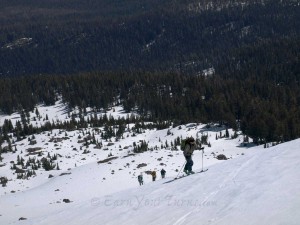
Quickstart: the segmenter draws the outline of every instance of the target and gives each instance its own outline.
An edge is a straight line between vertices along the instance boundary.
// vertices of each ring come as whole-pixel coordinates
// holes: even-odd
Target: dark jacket
[[[138,181],[141,181],[139,182],[143,181],[143,176],[142,175],[138,175]]]
[[[184,153],[183,151],[184,156],[191,156],[196,148],[196,144],[195,141],[191,141],[187,140],[185,144]]]

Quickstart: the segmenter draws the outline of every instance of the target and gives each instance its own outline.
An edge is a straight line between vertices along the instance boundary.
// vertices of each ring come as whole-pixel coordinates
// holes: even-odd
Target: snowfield
[[[116,180],[112,189],[124,189],[115,193],[107,186],[103,190],[100,185],[95,186],[95,172],[92,165],[75,169],[70,178],[58,177],[40,186],[30,190],[1,197],[1,224],[100,224],[188,224],[283,224],[294,225],[299,224],[300,216],[298,212],[300,208],[299,152],[300,140],[297,140],[266,149],[259,147],[253,148],[245,156],[210,166],[208,172],[192,175],[164,185],[164,183],[172,178],[160,179],[155,182],[150,182],[142,186],[128,187],[124,186],[125,179]],[[63,197],[74,201],[68,204],[55,202]],[[21,217],[25,217],[27,220],[17,221]]]
[[[133,135],[129,125],[122,139],[103,140],[98,130],[103,128],[89,128],[67,132],[63,130],[54,130],[35,135],[33,140],[24,139],[14,143],[15,153],[2,154],[3,159],[0,163],[0,176],[9,178],[6,187],[0,187],[0,224],[45,224],[66,225],[96,224],[115,225],[125,224],[132,225],[145,224],[149,225],[226,224],[292,225],[300,224],[300,151],[300,139],[267,148],[244,143],[243,135],[239,134],[236,138],[225,138],[225,129],[216,125],[207,130],[205,124],[188,124],[183,126],[160,130],[144,130],[140,133]],[[202,167],[209,168],[207,172],[195,174],[169,183],[165,183],[177,176],[185,161],[181,150],[170,145],[178,137],[184,138],[190,136],[200,139],[202,135],[206,135],[211,146],[205,145],[204,152],[196,150],[193,156],[194,164],[193,171],[200,171]],[[42,168],[36,170],[36,175],[26,179],[16,179],[17,175],[11,168],[12,162],[16,162],[18,155],[27,161],[31,156],[40,159],[48,155],[57,155],[55,162],[60,168],[46,171]],[[45,112],[49,112],[49,118],[65,118],[67,114],[61,115],[56,111],[66,112],[59,107],[38,109],[44,120]],[[148,143],[149,152],[133,154],[133,143],[140,143],[141,139]],[[91,133],[103,146],[97,149],[95,144],[85,145],[85,140]],[[117,118],[123,115],[121,108],[115,107],[107,114]],[[153,170],[157,171],[157,179],[154,183],[147,173]],[[140,187],[136,178],[143,173],[144,185]],[[225,154],[229,160],[216,160],[217,154]],[[166,178],[162,180],[159,172],[163,168],[167,171]],[[34,147],[37,154],[29,154]],[[17,114],[10,118],[18,118]],[[231,136],[233,131],[229,130]]]

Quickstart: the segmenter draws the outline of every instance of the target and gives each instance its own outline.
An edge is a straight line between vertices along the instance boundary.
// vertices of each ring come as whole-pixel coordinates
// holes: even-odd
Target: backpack
[[[186,145],[187,139],[183,139],[181,142],[180,148],[183,152],[184,150]]]
[[[195,141],[191,136],[190,138],[182,139],[181,143],[181,147],[180,147],[183,152],[185,149],[186,144],[190,144],[190,142],[194,142]]]
[[[184,155],[188,156],[192,155],[196,147],[196,145],[195,141],[191,136],[189,139],[188,137],[185,141],[184,139],[184,144],[182,150],[184,151]],[[186,148],[187,145],[189,145],[189,148]]]

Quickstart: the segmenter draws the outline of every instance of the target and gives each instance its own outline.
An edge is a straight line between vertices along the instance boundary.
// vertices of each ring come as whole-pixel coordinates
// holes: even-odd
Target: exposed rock
[[[134,156],[136,154],[133,153],[131,153],[127,155],[122,157],[122,158],[131,157],[129,156]]]
[[[55,142],[53,143],[62,142],[63,140],[67,140],[70,138],[66,137],[53,137],[48,141],[51,142]]]
[[[62,173],[58,176],[70,175],[72,173]]]
[[[227,160],[227,158],[224,154],[220,154],[215,157],[219,160]]]
[[[22,220],[26,220],[28,219],[24,217],[20,217],[19,220],[19,221]]]
[[[138,168],[144,167],[148,165],[145,163],[140,163],[142,164],[138,164],[137,167]]]
[[[108,158],[104,160],[101,160],[97,162],[98,164],[110,162],[111,161],[118,158],[119,157],[110,157],[112,158]]]
[[[31,153],[36,152],[42,150],[42,148],[40,147],[35,147],[33,148],[29,148],[28,147],[27,152]]]
[[[72,202],[68,199],[63,199],[63,202],[68,203]]]

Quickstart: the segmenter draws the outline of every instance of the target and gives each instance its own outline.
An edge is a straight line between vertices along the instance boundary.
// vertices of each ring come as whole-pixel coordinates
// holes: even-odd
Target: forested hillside
[[[97,0],[83,1],[32,0],[28,1],[12,0],[14,1],[2,1],[0,27],[0,76],[7,76],[35,74],[68,74],[76,72],[103,70],[117,70],[178,71],[191,74],[201,73],[208,68],[213,68],[218,74],[226,76],[246,76],[250,73],[258,72],[268,77],[275,77],[279,80],[286,80],[286,71],[292,69],[288,75],[293,78],[299,70],[298,60],[299,54],[300,10],[299,1],[292,0],[282,1],[277,0],[259,1],[222,0],[202,1],[173,1],[169,0],[159,1],[142,0],[118,1]]]
[[[10,113],[16,111],[26,111],[33,110],[36,104],[41,103],[48,105],[54,104],[58,97],[62,96],[64,102],[68,103],[70,111],[78,106],[83,114],[87,107],[92,107],[96,112],[110,107],[116,104],[122,104],[127,112],[136,111],[143,117],[142,121],[173,121],[176,125],[189,122],[200,122],[204,123],[217,122],[235,128],[240,128],[246,134],[252,136],[255,142],[274,141],[285,141],[297,138],[300,134],[300,110],[299,106],[300,96],[299,83],[284,84],[257,78],[253,76],[243,80],[221,77],[217,74],[211,77],[202,76],[189,76],[176,73],[148,73],[144,72],[136,73],[103,73],[96,72],[70,76],[31,76],[19,78],[2,79],[0,85],[0,106],[3,112]]]
[[[92,107],[96,110],[104,109],[116,103],[122,104],[127,111],[137,110],[145,119],[155,121],[173,120],[177,125],[191,121],[207,123],[216,122],[240,129],[258,142],[291,140],[300,136],[300,89],[299,85],[300,73],[300,0],[277,0],[255,1],[246,0],[176,1],[167,0],[161,1],[139,0],[122,1],[94,0],[87,1],[47,0],[3,0],[0,15],[0,110],[4,113],[33,110],[36,104],[41,103],[51,106],[60,95],[72,110],[76,105],[84,111],[85,107]]]

